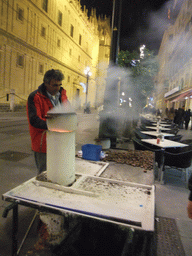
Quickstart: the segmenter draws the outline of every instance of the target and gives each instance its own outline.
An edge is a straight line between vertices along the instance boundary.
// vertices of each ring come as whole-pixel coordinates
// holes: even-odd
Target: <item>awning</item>
[[[174,102],[182,100],[186,98],[187,97],[188,97],[192,96],[192,90],[185,92],[181,94],[172,100],[172,102]]]
[[[189,91],[187,95],[184,97],[187,97],[190,98],[188,97],[192,98],[192,90],[190,91]]]
[[[179,86],[176,87],[169,91],[164,94],[165,99],[166,98],[170,96],[174,96],[172,95],[176,93],[179,92],[180,88],[179,90]]]

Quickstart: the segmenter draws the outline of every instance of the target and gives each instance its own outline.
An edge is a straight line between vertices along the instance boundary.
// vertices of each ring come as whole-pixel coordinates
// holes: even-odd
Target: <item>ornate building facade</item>
[[[109,17],[96,17],[96,10],[92,10],[88,18],[88,11],[84,5],[83,9],[79,0],[0,0],[0,88],[0,103],[6,103],[9,98],[5,96],[11,94],[15,96],[15,102],[19,104],[25,104],[29,93],[38,88],[43,80],[44,73],[51,68],[59,69],[64,73],[65,79],[62,86],[67,90],[67,94],[70,101],[75,108],[83,106],[85,102],[86,92],[87,78],[84,71],[89,66],[92,74],[88,82],[88,93],[87,98],[93,108],[103,104],[103,100],[105,87],[105,80],[109,63],[111,32]]]
[[[177,109],[179,108],[192,109],[192,0],[184,0],[180,8],[176,19],[174,23],[169,25],[164,34],[158,55],[159,59],[159,72],[156,78],[156,107],[165,111],[166,108],[170,109],[171,108]],[[174,0],[174,4],[178,3]]]

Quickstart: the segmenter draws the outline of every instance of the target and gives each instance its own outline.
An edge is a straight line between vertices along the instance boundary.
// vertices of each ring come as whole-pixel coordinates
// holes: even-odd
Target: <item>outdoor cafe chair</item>
[[[174,141],[180,142],[180,141],[183,136],[181,135],[177,135],[173,136],[166,136],[166,139]],[[187,142],[186,144],[188,144]]]
[[[156,152],[154,151],[160,151],[160,150],[157,146],[153,145],[145,145],[147,144],[141,141],[141,140],[136,137],[132,138],[132,139],[134,146],[135,150],[141,150],[145,151],[144,150]]]
[[[147,126],[153,125],[152,124],[152,122],[151,121],[146,119],[142,117],[141,119],[141,123]]]
[[[192,156],[192,146],[189,145],[188,147],[178,148],[174,148],[166,149],[164,153],[164,171],[166,171],[166,169],[175,169],[181,171],[185,173],[185,178],[186,184],[188,183],[189,175],[189,167],[191,166]],[[158,164],[159,167],[161,165],[160,160],[161,159],[160,156],[159,152],[156,152],[155,156],[155,160]]]
[[[165,161],[164,166],[167,168],[174,168],[183,172],[184,170],[185,176],[185,180],[188,185],[189,173],[189,167],[191,166],[192,156],[192,150],[188,151],[184,151],[179,153],[175,153],[165,152]]]
[[[179,128],[171,128],[170,130],[166,130],[163,132],[167,133],[171,133],[175,135],[177,135],[179,131]]]
[[[146,131],[150,131],[152,130],[148,128],[147,129],[145,125],[141,124],[139,128],[139,130]]]
[[[146,134],[143,134],[139,129],[135,129],[134,133],[136,138],[141,139],[139,140],[144,139],[149,139],[154,138]]]
[[[187,139],[185,140],[181,140],[180,142],[185,144],[189,144],[187,145],[192,146],[192,139]]]

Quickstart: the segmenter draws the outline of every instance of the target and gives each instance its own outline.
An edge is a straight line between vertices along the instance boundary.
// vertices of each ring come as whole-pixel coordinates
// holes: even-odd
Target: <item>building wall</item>
[[[98,59],[99,57],[98,67],[96,77],[96,83],[98,87],[98,89],[96,93],[96,98],[97,106],[99,106],[103,105],[104,99],[104,94],[105,90],[104,89],[106,85],[107,72],[108,64],[109,66],[110,53],[111,37],[109,36],[111,32],[106,22],[103,22],[103,20],[99,18],[98,21],[99,26],[98,27],[100,41],[99,52]]]
[[[106,17],[101,19],[96,17],[96,11],[92,10],[90,17],[88,17],[88,12],[85,7],[83,11],[79,0],[18,0],[0,0],[0,10],[2,15],[0,17],[0,91],[1,95],[6,95],[11,89],[15,90],[15,99],[17,103],[25,102],[30,92],[36,89],[42,82],[45,71],[52,68],[61,70],[65,76],[63,83],[63,87],[67,90],[67,95],[74,106],[78,107],[83,105],[85,101],[85,93],[81,83],[86,84],[87,80],[84,71],[88,65],[91,69],[92,75],[89,80],[88,100],[91,102],[91,106],[94,107],[98,104],[97,92],[101,85],[97,85],[99,69],[99,63],[105,61],[105,69],[109,63],[109,58],[102,59],[102,47],[100,47],[100,39],[99,26],[104,28],[108,42],[110,42],[110,21]],[[99,78],[102,82],[102,89],[104,89],[105,80],[104,76]],[[1,99],[0,103],[6,102],[6,97]]]
[[[170,110],[171,107],[177,109],[184,106],[186,110],[187,109],[192,107],[192,98],[190,98],[190,92],[192,96],[192,92],[192,29],[192,2],[189,0],[184,0],[178,15],[173,25],[169,25],[164,34],[162,42],[160,47],[159,54],[159,61],[160,67],[159,72],[157,78],[157,91],[162,91],[164,95],[163,97],[162,94],[156,95],[157,101],[161,101],[161,105],[157,106],[164,109],[164,111],[167,106]],[[189,97],[185,97],[186,93],[188,93]]]

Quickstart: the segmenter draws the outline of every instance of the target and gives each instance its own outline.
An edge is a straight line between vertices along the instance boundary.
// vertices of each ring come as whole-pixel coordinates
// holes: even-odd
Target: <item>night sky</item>
[[[122,0],[121,30],[120,43],[120,50],[137,50],[141,44],[145,44],[148,49],[153,50],[157,53],[159,48],[163,33],[165,29],[168,24],[167,14],[168,8],[168,4],[173,0],[167,1],[169,0]],[[98,15],[103,14],[108,16],[112,16],[113,0],[81,0],[81,5],[86,5],[89,12],[91,8],[96,8]]]

